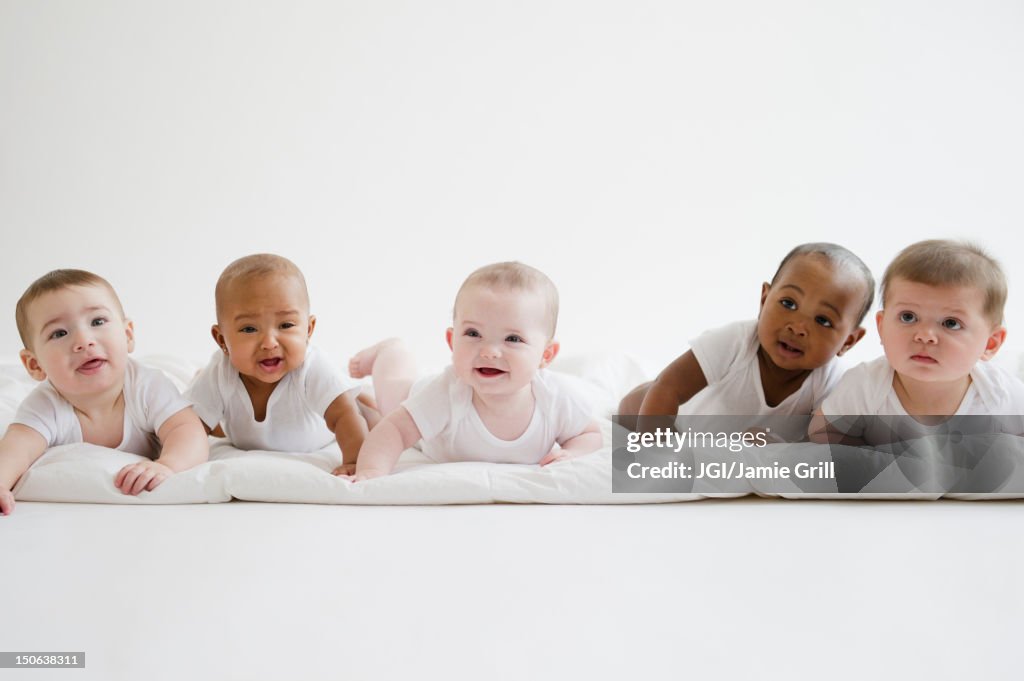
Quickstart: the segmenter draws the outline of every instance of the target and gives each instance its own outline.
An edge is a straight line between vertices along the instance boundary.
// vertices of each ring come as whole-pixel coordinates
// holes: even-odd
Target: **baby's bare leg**
[[[389,338],[357,353],[349,362],[349,372],[352,377],[357,378],[372,376],[377,406],[381,416],[386,416],[399,406],[407,397],[416,376],[416,368],[414,358],[404,342],[396,338]]]
[[[356,402],[361,414],[367,422],[368,429],[372,430],[382,418],[376,402],[372,395],[367,392],[361,392],[357,397]]]
[[[622,398],[618,407],[619,423],[631,431],[635,431],[637,427],[637,417],[644,399],[653,382],[647,382],[638,386]]]

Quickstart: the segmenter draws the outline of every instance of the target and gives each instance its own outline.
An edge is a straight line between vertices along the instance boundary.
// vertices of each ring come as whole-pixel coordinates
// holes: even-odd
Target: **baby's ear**
[[[764,303],[765,303],[771,287],[770,283],[766,282],[763,282],[762,287],[759,308],[763,308]]]
[[[560,349],[560,344],[554,340],[550,340],[546,346],[542,356],[542,360],[539,368],[546,368],[556,357]]]
[[[39,364],[37,359],[33,353],[27,349],[22,349],[19,354],[22,363],[26,370],[32,378],[38,381],[42,381],[46,379],[46,373]]]
[[[992,333],[987,340],[985,349],[980,359],[984,361],[988,361],[994,357],[1005,341],[1007,333],[1005,327],[999,326]]]
[[[134,329],[133,322],[129,319],[125,319],[125,329],[127,340],[127,350],[130,354],[134,349]]]
[[[452,341],[453,337],[453,328],[449,327],[446,331],[446,341],[449,349],[453,351],[453,345]]]
[[[223,334],[220,332],[219,325],[215,324],[211,328],[211,332],[212,336],[216,343],[221,349],[225,354],[228,354],[228,349]]]
[[[861,326],[857,326],[846,339],[837,354],[837,356],[841,356],[844,354],[860,341],[865,336],[866,330]]]
[[[309,340],[313,334],[315,327],[316,323],[316,319],[315,315],[310,315],[309,320],[307,334],[307,340]]]

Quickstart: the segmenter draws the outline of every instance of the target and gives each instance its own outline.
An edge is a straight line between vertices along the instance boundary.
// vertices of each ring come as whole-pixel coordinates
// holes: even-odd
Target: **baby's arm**
[[[11,424],[0,442],[0,514],[7,515],[14,511],[15,502],[11,490],[21,475],[46,451],[47,441],[43,436],[30,427],[19,424]]]
[[[639,411],[639,416],[670,416],[675,417],[680,406],[689,400],[708,385],[707,379],[694,353],[691,349],[676,359],[662,371],[650,387],[644,398]],[[641,426],[645,420],[641,418],[637,424]]]
[[[568,439],[553,449],[539,461],[539,465],[544,466],[554,462],[573,458],[594,452],[603,445],[603,439],[598,421],[593,419],[580,434]]]
[[[421,439],[422,435],[414,420],[404,407],[399,407],[382,420],[368,435],[359,458],[355,475],[346,477],[356,482],[390,474],[401,453]]]
[[[342,452],[342,464],[333,471],[333,475],[349,475],[355,472],[357,459],[368,431],[367,422],[361,413],[355,398],[352,392],[345,392],[337,397],[329,406],[324,415],[327,426],[335,434],[336,440]]]
[[[204,425],[190,406],[179,411],[170,417],[162,424],[157,432],[157,436],[161,443],[161,455],[154,461],[145,461],[123,467],[115,477],[115,486],[125,494],[137,495],[143,491],[152,491],[171,475],[191,468],[207,461],[209,457],[209,443]]]

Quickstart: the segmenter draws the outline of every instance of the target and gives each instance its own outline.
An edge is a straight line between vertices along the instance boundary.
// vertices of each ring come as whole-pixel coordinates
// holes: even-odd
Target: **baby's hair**
[[[799,245],[791,250],[783,259],[771,281],[772,286],[786,265],[795,257],[809,255],[819,255],[825,258],[832,264],[849,268],[854,270],[862,277],[866,290],[864,303],[861,309],[857,322],[857,326],[861,325],[866,315],[870,310],[874,301],[875,280],[869,268],[859,257],[849,250],[837,244],[826,242],[813,242]]]
[[[1007,284],[1005,276],[998,262],[980,247],[970,242],[949,240],[926,240],[912,244],[901,251],[885,270],[881,286],[881,293],[884,307],[887,290],[893,280],[897,278],[930,286],[975,286],[984,293],[983,315],[995,325],[1002,324],[1007,292]]]
[[[123,319],[125,314],[119,297],[107,280],[91,272],[75,269],[58,269],[50,272],[37,279],[31,284],[17,301],[15,313],[17,329],[25,349],[32,349],[30,341],[30,332],[28,320],[28,309],[31,303],[48,293],[57,291],[76,286],[103,286],[109,291],[117,306],[117,310]]]
[[[543,296],[545,303],[545,320],[549,335],[549,340],[554,337],[557,324],[559,301],[557,289],[549,277],[539,270],[519,262],[511,261],[491,264],[480,268],[471,273],[462,284],[456,296],[453,317],[458,306],[458,302],[464,291],[473,286],[479,286],[536,292]]]
[[[275,275],[295,277],[300,283],[307,310],[309,306],[309,296],[304,277],[300,269],[291,261],[279,255],[262,253],[245,256],[234,261],[227,266],[218,279],[215,289],[215,301],[217,318],[220,319],[223,301],[229,287],[238,281]]]

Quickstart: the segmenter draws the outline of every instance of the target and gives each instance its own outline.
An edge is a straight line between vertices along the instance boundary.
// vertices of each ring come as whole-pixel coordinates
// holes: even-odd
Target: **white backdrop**
[[[182,2],[9,0],[0,5],[0,220],[5,258],[0,275],[0,356],[12,359],[20,347],[11,312],[29,281],[55,267],[84,267],[114,283],[137,326],[139,354],[168,353],[203,362],[212,350],[213,284],[224,264],[249,252],[274,251],[294,259],[308,276],[321,346],[340,358],[383,335],[401,335],[413,341],[425,366],[440,365],[448,354],[443,339],[455,290],[469,270],[497,259],[520,259],[547,271],[562,291],[562,350],[627,350],[653,369],[673,358],[702,329],[755,314],[760,284],[792,245],[809,240],[836,240],[860,254],[878,275],[895,252],[911,241],[933,237],[972,237],[1001,257],[1011,278],[1010,343],[1021,333],[1020,292],[1024,277],[1011,232],[1024,223],[1024,90],[1024,6],[1017,2],[725,2],[545,0],[541,2]],[[873,328],[853,358],[880,354]]]

